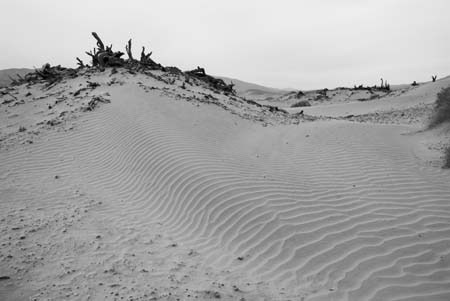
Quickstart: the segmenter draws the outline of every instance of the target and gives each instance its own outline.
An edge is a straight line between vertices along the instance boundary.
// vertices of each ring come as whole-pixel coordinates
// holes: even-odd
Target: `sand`
[[[11,92],[18,99],[1,105],[0,196],[0,300],[205,300],[213,299],[236,300],[448,300],[450,296],[450,171],[439,168],[439,151],[424,148],[424,142],[439,136],[436,132],[422,132],[424,119],[400,124],[341,120],[325,108],[320,115],[327,117],[311,122],[226,96],[197,85],[182,89],[179,83],[165,83],[154,77],[121,73],[114,75],[106,72],[68,80],[48,90],[40,86],[20,87]],[[422,102],[430,104],[439,88],[435,85],[415,90],[417,102],[407,100],[408,93],[391,100],[402,104],[395,108],[408,109]],[[344,112],[371,114],[380,103],[365,102],[360,104],[347,103]],[[111,101],[84,113],[85,104],[96,95]],[[87,80],[100,83],[99,88],[84,90],[78,98],[69,93],[87,85]],[[21,124],[28,129],[19,133]],[[49,120],[60,121],[52,125]]]

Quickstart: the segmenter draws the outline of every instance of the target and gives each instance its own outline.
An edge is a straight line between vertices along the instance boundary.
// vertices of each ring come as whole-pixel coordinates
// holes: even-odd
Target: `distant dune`
[[[220,76],[218,77],[222,79],[228,84],[232,82],[235,84],[235,88],[236,92],[239,96],[244,97],[251,99],[261,100],[269,98],[274,99],[286,93],[289,90],[282,89],[272,88],[256,84],[243,81],[236,79]]]
[[[17,73],[18,75],[23,76],[32,71],[34,71],[32,69],[22,68],[14,68],[10,69],[6,69],[0,70],[0,87],[4,87],[10,84],[11,82],[11,78],[17,78]]]

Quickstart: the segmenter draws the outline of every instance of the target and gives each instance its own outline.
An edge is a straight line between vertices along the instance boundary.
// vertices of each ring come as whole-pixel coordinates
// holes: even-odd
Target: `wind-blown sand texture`
[[[17,87],[15,97],[26,101],[18,106],[11,102],[1,105],[2,134],[0,174],[0,277],[0,300],[22,300],[29,297],[41,300],[186,300],[192,299],[259,300],[450,300],[450,172],[426,163],[419,151],[418,125],[385,125],[330,119],[309,122],[213,92],[196,85],[181,89],[179,83],[167,84],[153,77],[118,73],[110,86],[111,76],[106,72],[90,77],[101,86],[84,92],[78,98],[69,93],[86,86],[86,77],[69,80],[43,92],[39,87]],[[111,101],[83,114],[81,110],[94,95],[102,95]],[[16,133],[20,124],[27,126],[27,131]],[[56,119],[62,121],[51,126],[45,122]],[[35,99],[24,97],[29,90]]]

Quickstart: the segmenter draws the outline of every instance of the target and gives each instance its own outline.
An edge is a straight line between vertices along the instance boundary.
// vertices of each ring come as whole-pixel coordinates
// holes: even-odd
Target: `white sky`
[[[73,67],[77,55],[86,62],[90,59],[83,53],[96,45],[90,33],[95,30],[106,44],[113,44],[113,49],[123,51],[128,38],[133,38],[134,55],[138,58],[142,45],[153,52],[152,58],[164,65],[177,66],[183,70],[192,69],[198,65],[204,67],[209,74],[228,76],[273,87],[303,89],[345,86],[356,84],[379,84],[381,76],[393,84],[430,80],[432,74],[442,77],[450,74],[450,0],[354,0],[277,1],[193,0],[189,1],[161,0],[157,1],[143,0],[76,0],[0,0],[0,69],[40,66],[47,62]]]

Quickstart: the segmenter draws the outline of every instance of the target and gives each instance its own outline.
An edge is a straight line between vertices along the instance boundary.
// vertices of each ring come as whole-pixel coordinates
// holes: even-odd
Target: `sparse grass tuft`
[[[449,87],[442,89],[437,95],[437,99],[435,105],[434,111],[431,117],[429,124],[429,128],[433,128],[445,122],[450,121],[450,87]]]
[[[303,100],[301,101],[300,101],[291,105],[291,108],[302,107],[311,106],[311,105],[308,101],[304,100]]]

